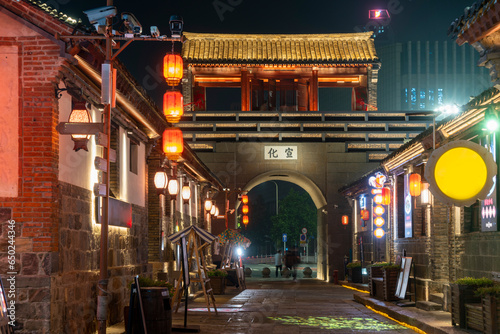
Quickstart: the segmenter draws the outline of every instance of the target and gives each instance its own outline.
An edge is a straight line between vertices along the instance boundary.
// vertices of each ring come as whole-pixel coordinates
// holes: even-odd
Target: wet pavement
[[[274,278],[274,267],[268,266],[271,270],[271,278],[263,278],[260,272],[263,265],[257,265],[250,278],[246,278],[246,289],[242,291],[234,286],[227,286],[224,295],[215,295],[218,314],[208,313],[204,297],[188,301],[187,326],[199,326],[200,333],[213,334],[262,333],[266,334],[277,333],[295,334],[314,333],[416,333],[438,334],[445,333],[479,333],[474,331],[460,330],[452,326],[450,313],[439,311],[428,312],[411,307],[399,307],[393,303],[385,302],[372,298],[365,292],[354,290],[346,285],[336,285],[315,279],[303,278],[302,269],[298,270],[298,278],[296,282],[289,278]],[[173,327],[184,327],[184,305],[182,304],[177,313],[172,313]],[[124,333],[123,323],[108,328],[107,334],[119,334]],[[363,286],[353,286],[363,290]]]

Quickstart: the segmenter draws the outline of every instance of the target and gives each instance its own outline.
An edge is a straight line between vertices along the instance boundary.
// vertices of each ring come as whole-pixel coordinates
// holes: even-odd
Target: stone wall
[[[51,333],[93,333],[96,329],[97,323],[95,317],[97,305],[97,285],[99,277],[100,227],[92,221],[92,192],[76,186],[60,182],[60,241],[59,245],[60,255],[59,271],[53,273],[50,280]],[[121,228],[110,226],[108,238],[108,272],[109,276],[108,291],[110,293],[108,323],[113,324],[123,320],[123,307],[128,304],[130,295],[129,284],[135,275],[144,275],[151,276],[151,269],[147,262],[147,213],[145,208],[133,205],[132,209],[133,219],[131,229]]]

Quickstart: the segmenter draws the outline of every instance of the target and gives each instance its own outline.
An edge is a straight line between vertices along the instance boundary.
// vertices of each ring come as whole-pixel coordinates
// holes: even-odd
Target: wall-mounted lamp
[[[430,204],[430,198],[429,183],[424,182],[423,184],[422,182],[422,188],[420,197],[420,201],[421,205],[426,205]]]
[[[412,173],[410,176],[409,181],[409,187],[410,195],[414,197],[416,197],[420,196],[421,190],[421,178],[420,174],[416,173]]]
[[[171,178],[168,184],[168,189],[169,195],[170,195],[172,200],[175,200],[177,196],[179,189],[179,187],[178,180],[174,178]]]
[[[164,194],[166,187],[167,189],[168,181],[168,177],[166,172],[162,169],[159,169],[161,170],[157,171],[154,177],[154,182],[158,195],[163,194]]]
[[[181,195],[182,193],[182,197],[184,204],[188,204],[191,197],[191,189],[188,182],[185,182],[182,188]]]
[[[212,201],[210,199],[206,199],[204,205],[205,211],[210,212],[210,211],[212,207]]]
[[[71,123],[92,123],[91,116],[87,108],[86,102],[73,101],[72,106],[72,110],[68,122]],[[78,151],[81,149],[88,151],[87,145],[89,138],[90,140],[90,135],[80,134],[72,134],[71,137],[74,142],[74,150]]]

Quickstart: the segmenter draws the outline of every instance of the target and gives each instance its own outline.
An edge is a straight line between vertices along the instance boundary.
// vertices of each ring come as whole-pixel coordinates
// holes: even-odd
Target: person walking
[[[279,268],[280,275],[281,277],[282,273],[282,266],[283,258],[281,253],[281,249],[280,251],[279,249],[275,255],[275,260],[276,272],[275,274],[277,278],[278,276],[278,270]]]
[[[286,267],[290,270],[292,274],[293,280],[295,283],[297,276],[297,270],[296,265],[300,262],[300,258],[296,250],[291,250],[287,252],[285,256],[285,263]]]

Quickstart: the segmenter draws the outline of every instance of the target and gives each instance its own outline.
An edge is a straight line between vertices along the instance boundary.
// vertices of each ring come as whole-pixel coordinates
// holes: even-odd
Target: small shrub
[[[375,262],[377,263],[370,264],[366,266],[367,268],[376,267],[383,267],[391,263],[383,262]]]
[[[462,285],[473,286],[477,288],[484,287],[488,287],[493,286],[493,282],[491,279],[483,277],[481,278],[464,277],[464,278],[459,279],[454,282],[455,284]]]
[[[346,267],[349,269],[361,267],[361,262],[358,261],[354,262],[348,263]]]
[[[226,277],[228,275],[226,271],[218,269],[214,270],[207,271],[207,276],[210,277]]]
[[[400,269],[401,267],[401,266],[391,263],[386,263],[382,265],[382,268],[385,269]]]
[[[498,284],[493,286],[487,287],[482,287],[477,289],[476,291],[476,295],[478,295],[482,297],[484,297],[488,295],[491,295],[497,298],[500,298],[500,284]]]
[[[168,288],[170,296],[172,297],[174,292],[174,286],[171,284],[165,281],[161,280],[154,280],[148,277],[140,276],[139,276],[138,280],[141,288],[154,287],[164,287]],[[130,285],[136,282],[132,281]]]

